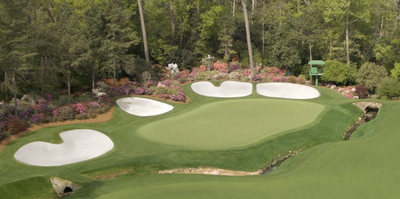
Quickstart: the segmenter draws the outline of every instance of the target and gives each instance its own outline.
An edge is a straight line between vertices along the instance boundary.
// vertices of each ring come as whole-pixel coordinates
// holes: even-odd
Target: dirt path
[[[19,133],[15,135],[11,135],[8,137],[0,141],[0,152],[12,141],[20,137],[29,133],[43,128],[55,126],[65,125],[83,123],[100,123],[109,121],[112,118],[114,110],[113,106],[107,113],[101,114],[96,117],[97,118],[93,118],[82,120],[74,120],[61,122],[57,122],[42,124],[34,124],[25,131]]]

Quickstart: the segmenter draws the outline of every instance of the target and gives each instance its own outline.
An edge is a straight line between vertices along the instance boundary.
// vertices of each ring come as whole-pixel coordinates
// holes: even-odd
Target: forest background
[[[42,95],[66,89],[71,92],[94,89],[97,80],[127,77],[135,81],[141,81],[143,72],[149,71],[155,79],[167,64],[176,62],[181,70],[197,67],[205,62],[205,57],[211,55],[217,60],[230,64],[238,61],[242,68],[247,68],[249,61],[242,1],[236,0],[47,0],[20,0],[16,1],[0,0],[0,7],[0,100],[9,101],[13,98],[13,85],[20,96],[26,93],[36,92]],[[365,63],[370,62],[377,63],[373,67],[383,66],[388,74],[400,60],[398,56],[400,48],[399,20],[400,16],[400,1],[392,0],[337,0],[333,1],[315,0],[246,0],[248,13],[254,62],[256,66],[272,66],[289,71],[294,75],[308,75],[308,60],[332,60],[349,73],[354,73]],[[349,84],[355,81],[356,75],[352,74],[337,83]],[[336,74],[330,79],[328,71],[324,80],[335,80]],[[143,20],[141,24],[139,8],[143,11]],[[142,31],[142,25],[146,26],[146,31]]]

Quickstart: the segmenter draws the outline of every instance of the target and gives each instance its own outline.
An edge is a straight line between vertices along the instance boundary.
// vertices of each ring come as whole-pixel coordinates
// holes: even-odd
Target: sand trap
[[[192,90],[198,94],[205,96],[212,97],[228,98],[239,97],[243,97],[252,94],[252,85],[251,83],[241,82],[230,81],[226,81],[222,83],[220,87],[216,87],[210,82],[197,82],[192,84],[191,86]]]
[[[314,88],[307,86],[298,84],[286,83],[260,83],[262,84],[257,84],[257,93],[264,96],[271,97],[281,98],[294,99],[311,99],[316,98],[320,96],[320,93]]]
[[[311,99],[319,97],[319,93],[317,89],[311,87],[298,84],[286,83],[275,82],[273,83],[267,83],[257,84],[257,93],[264,96],[270,97],[274,97],[290,99]]]
[[[143,98],[132,97],[128,97],[126,98],[122,98],[117,100],[116,102],[121,108],[121,109],[130,114],[138,116],[153,116],[162,114],[171,111],[173,108],[173,106],[164,103],[149,99]]]
[[[85,129],[81,129],[77,130],[73,130],[60,133],[60,136],[64,142],[60,144],[53,144],[39,141],[30,143],[20,148],[14,155],[16,159],[27,164],[38,166],[59,166],[78,162],[94,158],[104,154],[112,149],[114,145],[110,138],[103,134],[97,131]]]

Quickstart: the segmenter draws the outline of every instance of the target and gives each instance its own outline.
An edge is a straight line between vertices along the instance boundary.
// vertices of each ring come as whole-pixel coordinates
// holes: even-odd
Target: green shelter
[[[323,75],[322,68],[317,66],[321,66],[325,65],[325,62],[321,60],[312,60],[307,63],[310,65],[310,74],[309,72],[311,79],[311,83],[314,75],[315,77],[315,85],[318,86],[318,77]]]

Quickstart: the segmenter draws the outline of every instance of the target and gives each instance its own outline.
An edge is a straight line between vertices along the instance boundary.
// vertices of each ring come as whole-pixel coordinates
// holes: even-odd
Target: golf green
[[[146,138],[152,141],[175,145],[206,149],[223,149],[247,146],[258,142],[272,135],[301,127],[314,122],[324,110],[324,106],[314,103],[303,101],[268,99],[240,99],[236,100],[222,101],[208,104],[180,115],[151,123],[138,129],[139,136]]]

